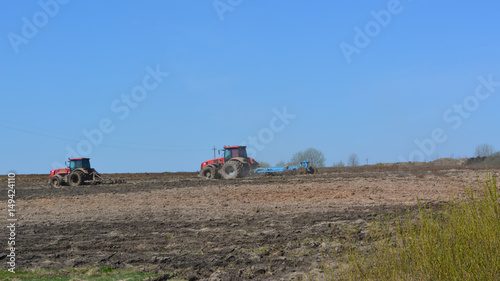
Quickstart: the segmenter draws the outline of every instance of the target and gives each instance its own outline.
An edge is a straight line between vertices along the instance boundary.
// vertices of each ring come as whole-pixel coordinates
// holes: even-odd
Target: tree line
[[[326,167],[326,158],[322,152],[314,148],[309,148],[303,151],[296,152],[288,162],[283,160],[276,163],[275,167],[282,167],[287,165],[294,166],[298,165],[302,161],[309,161],[311,165],[318,167]],[[474,153],[474,157],[481,157],[500,156],[500,152],[495,152],[493,145],[489,144],[481,144],[476,147]],[[360,157],[355,153],[351,153],[345,163],[341,160],[333,163],[332,167],[344,167],[348,166],[353,167],[361,165]],[[270,167],[271,165],[266,162],[260,162],[260,167]],[[368,159],[367,162],[368,165]]]

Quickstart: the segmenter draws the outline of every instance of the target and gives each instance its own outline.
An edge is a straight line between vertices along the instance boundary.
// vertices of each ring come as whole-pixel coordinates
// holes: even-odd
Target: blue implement
[[[255,173],[263,174],[262,173],[268,174],[281,173],[287,172],[292,173],[306,174],[304,173],[313,174],[317,172],[317,171],[316,167],[312,166],[311,166],[309,161],[301,161],[298,166],[290,166],[288,165],[283,167],[279,167],[257,168],[255,171]]]

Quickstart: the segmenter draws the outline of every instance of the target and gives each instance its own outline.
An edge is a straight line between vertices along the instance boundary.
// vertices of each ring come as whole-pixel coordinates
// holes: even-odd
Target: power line
[[[213,149],[202,148],[168,147],[156,147],[148,144],[144,144],[128,142],[122,142],[122,143],[134,145],[139,147],[118,145],[111,143],[102,143],[96,146],[110,147],[110,148],[130,150],[157,151],[205,151]],[[74,143],[78,143],[84,139],[76,139],[56,136],[38,132],[33,131],[0,124],[0,127],[25,133],[33,135],[36,135],[48,138],[71,142]]]

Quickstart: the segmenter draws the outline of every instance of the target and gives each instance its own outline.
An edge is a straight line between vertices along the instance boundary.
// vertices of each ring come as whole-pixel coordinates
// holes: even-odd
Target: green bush
[[[476,188],[470,187],[466,188],[465,198],[459,199],[455,198],[440,211],[435,211],[428,208],[419,206],[418,212],[414,213],[409,212],[405,215],[390,219],[381,219],[370,226],[369,246],[360,247],[364,242],[357,241],[345,242],[344,251],[332,260],[327,260],[323,266],[328,280],[500,280],[500,209],[499,194],[496,175],[488,174],[485,180]]]
[[[487,166],[488,167],[496,166],[500,166],[500,152],[497,152],[489,156],[484,160],[483,164]]]

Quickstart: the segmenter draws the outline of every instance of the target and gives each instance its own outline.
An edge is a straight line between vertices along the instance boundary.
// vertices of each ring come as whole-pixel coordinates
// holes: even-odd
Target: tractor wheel
[[[233,161],[229,161],[224,164],[221,170],[222,177],[225,179],[232,179],[236,178],[240,176],[243,169],[243,165],[239,162]]]
[[[288,168],[285,170],[285,174],[287,175],[291,175],[292,176],[297,175],[297,169],[288,169]],[[289,167],[287,166],[289,165],[285,166],[286,167]]]
[[[318,169],[314,166],[310,166],[308,169],[307,173],[310,174],[316,174],[318,173]]]
[[[215,179],[219,179],[221,178],[220,169],[218,167],[214,167],[213,169],[214,171],[213,178]]]
[[[80,171],[74,171],[69,175],[68,180],[69,184],[72,186],[78,186],[83,184],[83,173]]]
[[[250,166],[251,171],[253,171],[261,166],[260,165],[258,162],[254,161],[254,162],[253,164],[249,164]]]
[[[61,177],[57,175],[53,177],[50,180],[50,185],[53,187],[58,188],[62,186],[63,184],[63,182],[62,177]]]
[[[242,163],[242,168],[239,176],[242,177],[246,177],[250,176],[251,172],[252,172],[251,165],[250,163],[244,163],[243,165]]]
[[[215,179],[216,173],[214,168],[210,166],[206,166],[200,171],[200,175],[204,178],[209,179]]]
[[[306,174],[307,170],[305,167],[299,167],[297,170],[297,174]]]

